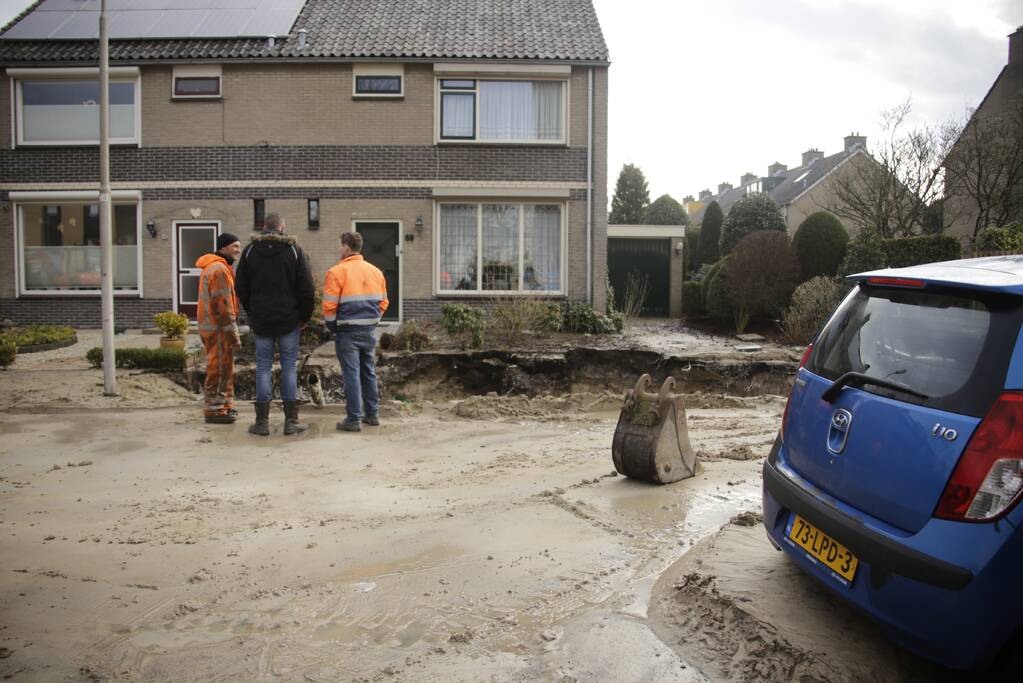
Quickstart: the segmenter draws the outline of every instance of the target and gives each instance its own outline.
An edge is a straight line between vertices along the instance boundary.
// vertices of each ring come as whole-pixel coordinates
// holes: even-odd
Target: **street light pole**
[[[109,60],[106,0],[101,0],[99,24],[100,128],[100,181],[99,204],[101,260],[101,290],[104,390],[104,396],[116,396],[113,289],[112,258],[112,210],[109,159]]]

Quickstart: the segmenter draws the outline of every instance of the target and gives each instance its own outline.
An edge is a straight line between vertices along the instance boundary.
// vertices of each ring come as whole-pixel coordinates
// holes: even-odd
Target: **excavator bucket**
[[[612,457],[617,472],[628,477],[664,484],[695,476],[701,469],[689,440],[686,411],[682,395],[671,393],[676,381],[669,376],[656,394],[647,392],[651,379],[647,373],[640,377],[635,387],[626,393],[612,442]]]

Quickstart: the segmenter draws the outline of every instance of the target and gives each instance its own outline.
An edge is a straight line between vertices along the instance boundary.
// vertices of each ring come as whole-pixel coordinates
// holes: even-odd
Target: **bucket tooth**
[[[699,472],[699,465],[689,440],[686,409],[682,396],[673,392],[676,383],[671,376],[666,379],[656,394],[648,391],[651,381],[649,374],[643,374],[633,388],[626,392],[612,443],[612,458],[617,472],[628,477],[663,484],[670,483],[694,476]]]

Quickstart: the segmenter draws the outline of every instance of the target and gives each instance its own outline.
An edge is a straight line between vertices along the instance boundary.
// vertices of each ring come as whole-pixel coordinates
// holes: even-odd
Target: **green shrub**
[[[562,331],[575,333],[610,334],[623,331],[624,319],[621,313],[613,312],[608,315],[603,315],[594,310],[592,306],[582,301],[566,301],[561,303],[562,325]]]
[[[12,328],[3,333],[5,337],[13,341],[19,349],[32,346],[65,342],[75,339],[76,335],[75,330],[68,326],[44,325],[31,325],[29,326]]]
[[[184,349],[161,348],[126,348],[122,349],[115,349],[115,367],[125,369],[176,370],[183,370],[186,365],[186,353]],[[94,367],[99,368],[103,366],[103,350],[99,347],[94,347],[87,352],[86,358]]]
[[[188,328],[189,320],[187,316],[173,311],[164,311],[154,315],[153,320],[156,325],[161,331],[164,337],[175,339],[180,338],[184,335]]]
[[[562,321],[561,309],[558,304],[541,299],[522,296],[495,300],[490,310],[490,331],[503,336],[509,341],[518,341],[527,332],[542,336],[561,329]]]
[[[687,227],[685,233],[685,248],[683,268],[684,272],[688,275],[695,271],[700,267],[699,252],[699,241],[701,232],[701,228]]]
[[[929,235],[927,236],[898,238],[883,240],[882,243],[888,266],[893,268],[906,267],[922,264],[954,260],[961,258],[961,245],[956,237],[941,235]]]
[[[17,345],[13,339],[4,334],[0,336],[0,367],[6,370],[11,365],[15,362],[17,351]]]
[[[713,264],[720,260],[720,246],[721,230],[724,220],[724,215],[717,201],[712,201],[705,210],[700,232],[698,250],[698,260],[701,265]]]
[[[733,249],[723,273],[727,274],[728,296],[731,303],[737,333],[743,333],[750,319],[760,317],[773,318],[781,314],[788,303],[799,275],[799,263],[786,234],[778,231],[760,231],[748,235]]]
[[[800,263],[800,280],[805,281],[817,276],[832,276],[836,274],[845,256],[849,240],[848,231],[834,215],[825,211],[820,211],[812,214],[800,224],[793,238],[792,244]]]
[[[752,193],[738,200],[731,208],[723,223],[720,244],[720,252],[722,256],[728,255],[745,236],[755,232],[770,230],[787,233],[787,228],[781,208],[774,199],[765,193]]]
[[[476,307],[463,304],[445,304],[442,308],[442,316],[441,323],[444,328],[459,344],[463,349],[468,347],[479,348],[483,346],[486,325],[483,311]]]
[[[703,314],[703,304],[701,283],[694,281],[685,281],[682,287],[682,312],[689,316],[697,316]]]
[[[785,340],[790,344],[807,345],[815,333],[821,328],[849,290],[849,285],[837,278],[820,276],[810,279],[797,287],[792,296],[790,304],[784,315],[782,329]]]
[[[392,335],[388,346],[383,346],[383,335],[381,339],[381,347],[387,350],[408,350],[416,352],[428,349],[432,346],[432,340],[424,328],[415,319],[407,319],[400,326],[396,332]]]
[[[718,262],[723,265],[714,272],[710,272],[704,282],[706,291],[705,310],[708,315],[717,321],[733,321],[733,309],[728,291],[728,271],[727,267],[727,257]]]
[[[717,275],[724,267],[726,259],[721,259],[709,266],[705,272],[701,272],[702,277],[700,278],[701,288],[701,299],[704,310],[709,312],[708,304],[708,300],[711,283]]]
[[[887,259],[880,234],[875,228],[864,227],[857,233],[848,246],[845,259],[839,269],[839,275],[843,276],[880,269],[887,267]]]
[[[979,251],[988,251],[1018,253],[1023,253],[1023,222],[1017,222],[1001,227],[989,227],[980,230],[977,235],[975,245]]]

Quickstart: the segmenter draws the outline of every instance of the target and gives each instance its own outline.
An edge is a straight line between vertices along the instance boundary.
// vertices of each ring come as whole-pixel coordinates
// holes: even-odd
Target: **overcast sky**
[[[842,150],[842,137],[854,131],[868,136],[868,147],[878,131],[879,112],[912,98],[916,121],[937,123],[978,104],[1007,60],[1007,35],[1023,22],[1023,0],[633,0],[593,0],[611,53],[609,113],[609,199],[622,164],[635,163],[646,173],[652,199],[666,192],[679,200],[726,181],[736,185],[744,172],[764,175],[774,161],[797,166],[802,152],[814,146],[829,154]],[[32,3],[23,0],[0,0],[0,25]]]

